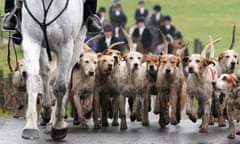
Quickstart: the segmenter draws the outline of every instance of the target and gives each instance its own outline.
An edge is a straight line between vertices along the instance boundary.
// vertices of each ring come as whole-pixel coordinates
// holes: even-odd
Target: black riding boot
[[[87,25],[88,32],[95,32],[97,33],[102,31],[102,26],[99,18],[96,14],[97,0],[87,0],[84,5],[84,20],[86,23],[86,27]]]
[[[14,0],[6,0],[5,3],[5,15],[3,19],[2,28],[3,31],[14,31],[16,27],[17,23],[17,19],[15,14],[10,17],[9,17],[11,12],[14,8]]]

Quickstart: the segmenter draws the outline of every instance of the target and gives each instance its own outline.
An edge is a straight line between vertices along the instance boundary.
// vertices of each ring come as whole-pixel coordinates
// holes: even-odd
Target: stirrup
[[[9,12],[10,13],[6,13],[4,17],[2,22],[1,29],[3,32],[14,32],[16,28],[17,24],[17,17],[14,13],[11,17],[11,13]]]
[[[91,15],[87,18],[86,24],[88,32],[93,33],[98,33],[102,32],[102,25],[100,21],[100,19],[97,15],[93,14]]]

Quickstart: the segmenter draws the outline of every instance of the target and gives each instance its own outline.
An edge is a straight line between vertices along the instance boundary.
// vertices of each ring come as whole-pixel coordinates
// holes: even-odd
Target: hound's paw
[[[222,123],[219,122],[218,126],[221,127],[226,127],[226,125],[223,121]]]
[[[113,121],[112,124],[112,126],[119,126],[119,122],[117,121]]]
[[[124,130],[128,129],[126,121],[121,121],[120,130]]]
[[[108,127],[109,125],[109,123],[108,122],[104,120],[103,122],[102,120],[102,126],[104,127]]]
[[[87,124],[85,123],[86,124],[82,123],[84,124],[80,124],[80,128],[83,129],[88,129],[89,128]]]
[[[136,119],[136,116],[134,115],[130,115],[130,119],[133,123]]]
[[[199,130],[200,133],[208,133],[208,128],[203,128],[202,126]]]
[[[79,121],[74,119],[73,121],[73,125],[80,125]]]
[[[171,124],[173,125],[177,125],[178,123],[176,119],[171,119]]]
[[[142,125],[145,126],[149,126],[149,120],[144,120],[146,121],[142,121]]]
[[[156,115],[160,113],[159,111],[154,109],[153,113]]]
[[[165,122],[160,118],[159,123],[159,124],[161,128],[165,128],[166,126]]]
[[[239,129],[236,133],[236,135],[240,135],[240,131]]]
[[[121,125],[120,128],[120,130],[127,130],[129,128],[125,125]]]
[[[230,139],[234,139],[235,137],[234,133],[230,134],[228,134],[228,138]]]
[[[193,122],[196,123],[197,119],[196,116],[195,116],[192,114],[188,114],[189,119]]]
[[[137,115],[137,120],[138,122],[142,121],[142,116],[140,114],[138,117]]]
[[[99,124],[94,124],[94,129],[100,129],[101,127],[101,125]]]

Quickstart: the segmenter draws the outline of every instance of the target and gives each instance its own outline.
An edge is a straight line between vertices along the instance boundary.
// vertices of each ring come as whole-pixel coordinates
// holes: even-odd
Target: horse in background
[[[57,73],[55,82],[53,88],[54,95],[56,96],[55,110],[53,116],[52,122],[51,135],[54,140],[63,139],[67,134],[67,125],[64,121],[65,111],[65,102],[67,95],[67,89],[70,78],[70,73],[73,66],[79,57],[80,51],[83,45],[83,41],[86,34],[86,29],[83,23],[83,7],[85,0],[23,0],[24,5],[22,11],[22,26],[21,24],[23,38],[22,45],[25,62],[26,62],[28,75],[27,80],[28,106],[26,117],[26,124],[22,133],[22,138],[29,139],[35,139],[39,138],[38,120],[36,107],[37,103],[37,97],[39,93],[43,95],[42,104],[43,109],[42,114],[42,118],[46,121],[50,121],[51,111],[51,102],[48,91],[49,87],[49,69],[48,56],[45,47],[49,46],[51,51],[55,53],[57,57]],[[46,41],[42,27],[35,21],[44,21],[47,23],[52,21],[53,22],[46,27],[46,33],[48,38]],[[66,9],[63,7],[67,6]],[[47,16],[46,11],[43,9],[47,10]]]

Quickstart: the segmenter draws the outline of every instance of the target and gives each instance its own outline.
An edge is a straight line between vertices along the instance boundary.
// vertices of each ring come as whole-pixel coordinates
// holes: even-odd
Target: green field
[[[223,50],[228,48],[230,44],[231,40],[232,32],[232,28],[234,24],[237,26],[236,41],[235,50],[240,51],[240,19],[238,15],[240,12],[239,5],[240,7],[240,1],[238,0],[224,1],[226,0],[164,0],[145,0],[145,5],[152,13],[152,8],[154,4],[160,4],[162,8],[161,13],[171,15],[172,19],[172,24],[175,25],[178,30],[182,32],[185,40],[190,42],[190,52],[192,52],[193,42],[193,38],[198,38],[202,41],[204,45],[208,43],[209,39],[208,36],[211,35],[215,38],[221,37],[223,39],[215,46],[216,52],[216,56]],[[120,0],[124,11],[128,17],[128,27],[134,24],[134,14],[136,7],[137,9],[138,0]],[[104,6],[108,9],[111,4],[112,4],[112,0],[98,0],[98,6]]]
[[[184,37],[184,41],[189,41],[190,43],[189,51],[192,52],[193,44],[193,39],[198,38],[202,41],[204,45],[207,44],[209,39],[208,36],[211,35],[215,38],[221,37],[223,39],[215,46],[216,52],[216,58],[220,51],[228,48],[231,42],[232,26],[235,24],[237,27],[237,32],[235,50],[240,51],[240,19],[238,14],[240,13],[239,7],[240,5],[240,1],[238,0],[224,1],[226,0],[209,0],[207,1],[199,0],[145,0],[145,4],[151,13],[154,4],[160,4],[162,8],[162,13],[165,14],[171,15],[172,19],[172,23],[176,26],[177,29],[183,33]],[[136,7],[137,9],[138,0],[120,0],[124,11],[127,14],[128,18],[127,28],[134,24],[134,14]],[[0,44],[0,68],[4,68],[5,72],[10,72],[6,70],[9,68],[6,66],[7,62],[7,49]],[[98,6],[104,6],[108,9],[111,4],[112,4],[112,0],[98,0]],[[1,1],[1,15],[3,8],[3,1]]]

